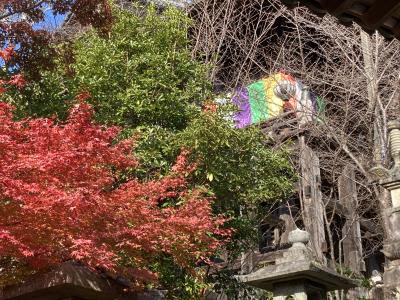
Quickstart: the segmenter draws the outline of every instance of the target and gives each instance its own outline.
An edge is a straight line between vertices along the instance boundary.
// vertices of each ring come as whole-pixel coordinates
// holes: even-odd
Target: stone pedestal
[[[389,267],[385,268],[385,270],[383,278],[385,284],[384,289],[384,296],[385,300],[400,300],[400,286],[399,282],[400,278],[400,268],[399,264],[395,265],[394,266],[392,262],[389,265]]]
[[[384,290],[385,300],[400,300],[400,121],[389,121],[388,126],[390,141],[390,150],[394,165],[391,170],[384,170],[384,175],[380,182],[381,185],[390,191],[391,195],[392,208],[388,209],[386,212],[389,223],[388,234],[388,238],[384,243],[382,252],[384,253],[389,262],[385,269],[383,278],[384,284]]]
[[[307,300],[307,297],[306,288],[302,282],[289,282],[287,283],[283,283],[274,285],[273,290],[273,295],[274,293],[273,299],[276,300],[285,300],[287,299],[287,295],[291,295],[294,300]]]
[[[333,270],[325,266],[313,261],[310,251],[305,244],[310,238],[308,233],[302,230],[296,229],[289,234],[289,241],[293,246],[284,253],[282,258],[277,259],[275,265],[264,267],[250,274],[246,275],[238,276],[239,280],[252,286],[273,292],[274,296],[274,300],[285,300],[291,297],[296,300],[326,300],[326,292],[334,290],[348,289],[357,286],[354,281],[339,274]]]
[[[385,269],[383,277],[384,285],[384,296],[385,300],[400,300],[400,241],[392,240],[388,240],[390,241],[386,241],[383,247],[383,251],[386,257],[388,258],[389,262]]]
[[[275,284],[273,288],[273,300],[287,300],[289,294],[294,300],[311,300],[315,299],[322,300],[327,300],[326,291],[323,286],[318,286],[309,281],[305,280],[306,281],[295,281]]]

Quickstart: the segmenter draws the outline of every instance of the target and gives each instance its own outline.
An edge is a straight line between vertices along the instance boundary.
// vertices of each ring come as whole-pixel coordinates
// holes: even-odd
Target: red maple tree
[[[0,0],[0,48],[4,48],[11,44],[18,45],[18,48],[12,62],[13,66],[17,66],[24,69],[25,73],[29,73],[34,76],[39,76],[38,69],[45,69],[53,67],[53,58],[56,53],[53,43],[54,37],[59,35],[62,30],[55,31],[47,29],[43,24],[50,15],[61,16],[60,18],[70,18],[73,22],[84,26],[91,25],[104,34],[110,30],[112,23],[112,17],[111,10],[108,0]]]
[[[134,279],[144,272],[149,275],[147,267],[155,255],[163,253],[171,255],[177,264],[189,269],[199,260],[212,254],[230,234],[229,229],[221,229],[225,219],[220,216],[213,216],[209,199],[201,189],[189,189],[185,175],[196,167],[187,163],[185,150],[179,157],[170,175],[158,180],[143,182],[129,176],[127,170],[137,167],[137,161],[132,154],[132,139],[115,142],[119,128],[98,125],[92,121],[93,110],[88,104],[80,103],[72,109],[66,123],[60,124],[51,119],[25,119],[18,121],[13,120],[12,107],[0,101],[0,256],[14,257],[24,261],[36,269],[51,266],[70,259],[82,262],[93,268],[99,267]],[[165,201],[173,204],[164,206]]]
[[[7,90],[6,89],[7,86],[14,86],[18,88],[22,88],[25,84],[25,80],[22,74],[14,74],[8,79],[0,79],[0,93],[2,93]],[[10,46],[9,46],[1,50],[0,51],[0,57],[3,61],[5,65],[11,58],[12,58],[15,53],[14,51],[14,47]]]

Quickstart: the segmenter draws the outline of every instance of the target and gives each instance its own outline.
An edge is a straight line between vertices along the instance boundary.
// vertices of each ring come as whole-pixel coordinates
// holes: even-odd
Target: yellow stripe
[[[265,91],[266,99],[266,104],[268,108],[268,117],[275,117],[282,113],[283,111],[283,102],[280,98],[275,95],[274,90],[274,89],[277,84],[277,82],[283,79],[282,73],[278,73],[263,79]]]

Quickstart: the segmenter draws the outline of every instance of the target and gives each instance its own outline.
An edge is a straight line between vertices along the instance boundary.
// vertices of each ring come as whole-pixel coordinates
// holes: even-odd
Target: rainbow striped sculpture
[[[231,100],[239,109],[233,116],[236,128],[242,128],[252,124],[256,124],[277,116],[286,111],[293,110],[298,117],[301,117],[302,122],[307,122],[313,120],[321,108],[321,99],[311,93],[303,92],[303,86],[301,82],[290,75],[280,72],[255,82],[247,86],[237,89]]]

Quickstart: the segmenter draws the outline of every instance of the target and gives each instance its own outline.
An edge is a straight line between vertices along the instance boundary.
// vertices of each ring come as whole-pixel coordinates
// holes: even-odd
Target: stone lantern
[[[293,299],[296,300],[327,300],[327,291],[347,289],[357,286],[354,281],[341,275],[329,268],[314,261],[312,257],[311,252],[306,245],[310,239],[309,233],[299,229],[295,229],[289,233],[289,243],[293,244],[283,255],[283,257],[276,260],[275,265],[270,265],[262,268],[250,274],[238,276],[238,280],[252,286],[273,292],[273,300],[280,300]]]
[[[384,276],[385,299],[400,299],[400,121],[391,121],[388,123],[388,127],[390,142],[390,153],[394,163],[392,168],[388,170],[380,166],[371,170],[374,174],[380,177],[380,185],[389,190],[391,195],[391,199],[392,207],[385,212],[389,222],[389,232],[387,240],[384,243],[382,252],[384,253],[389,262],[385,269]]]

